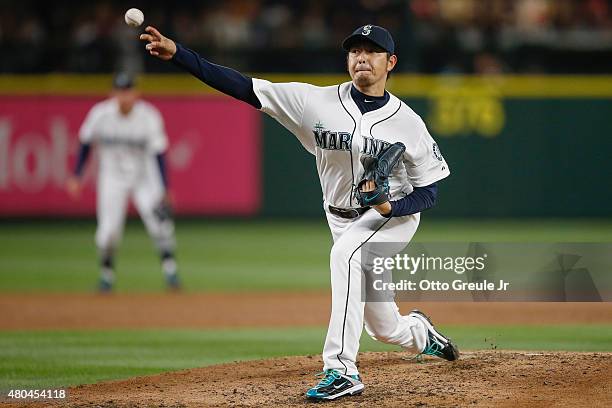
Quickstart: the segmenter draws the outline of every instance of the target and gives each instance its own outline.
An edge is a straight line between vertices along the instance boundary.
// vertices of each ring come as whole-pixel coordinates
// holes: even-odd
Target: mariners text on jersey
[[[317,122],[312,131],[314,135],[316,146],[322,149],[331,150],[343,150],[347,151],[351,149],[352,135],[348,132],[337,132],[326,130],[321,122]]]

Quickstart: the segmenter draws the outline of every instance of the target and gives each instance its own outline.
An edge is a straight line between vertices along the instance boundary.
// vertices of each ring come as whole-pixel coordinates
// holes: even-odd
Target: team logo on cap
[[[362,35],[366,35],[366,36],[370,34],[372,29],[372,25],[367,25],[365,26],[364,26],[362,31]]]

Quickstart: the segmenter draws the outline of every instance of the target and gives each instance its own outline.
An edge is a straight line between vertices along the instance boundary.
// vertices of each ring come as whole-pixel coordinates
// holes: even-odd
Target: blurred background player
[[[113,91],[110,98],[96,104],[89,112],[79,131],[80,148],[73,176],[68,180],[67,189],[73,198],[78,198],[81,192],[83,171],[93,144],[98,148],[99,164],[97,186],[97,228],[95,240],[99,252],[101,273],[99,291],[111,292],[115,280],[114,255],[122,235],[128,203],[131,198],[149,234],[159,251],[162,269],[169,288],[175,290],[180,288],[174,252],[175,248],[174,223],[170,212],[167,175],[164,154],[168,145],[162,116],[155,107],[139,98],[139,94],[134,88],[134,79],[126,73],[120,73],[113,79]]]

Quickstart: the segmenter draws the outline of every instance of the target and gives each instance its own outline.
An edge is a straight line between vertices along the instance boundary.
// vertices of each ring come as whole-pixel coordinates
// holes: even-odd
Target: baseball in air
[[[137,27],[141,25],[143,23],[144,19],[144,15],[142,11],[136,8],[130,8],[125,14],[125,23],[132,27]]]

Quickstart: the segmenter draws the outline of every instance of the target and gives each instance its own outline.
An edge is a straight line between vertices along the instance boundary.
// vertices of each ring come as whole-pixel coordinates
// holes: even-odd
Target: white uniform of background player
[[[101,259],[101,289],[110,289],[114,280],[114,267],[113,256],[122,236],[129,200],[132,200],[149,234],[156,245],[162,259],[162,267],[169,285],[173,288],[178,287],[178,279],[176,274],[174,224],[171,218],[160,216],[156,210],[166,197],[166,190],[159,161],[168,147],[168,143],[162,116],[154,106],[143,100],[136,99],[135,95],[117,95],[98,103],[90,110],[79,131],[79,139],[82,146],[94,145],[97,149],[99,161],[97,184],[97,219],[98,223],[95,240]],[[120,74],[115,80],[115,92],[133,92],[131,79]],[[133,98],[129,112],[122,112],[121,103],[125,103],[122,98]],[[122,80],[124,89],[119,86]]]
[[[306,150],[315,157],[323,195],[323,205],[334,242],[330,259],[332,294],[332,310],[323,352],[325,378],[306,393],[307,397],[317,399],[333,399],[362,392],[363,388],[356,365],[359,342],[364,324],[369,334],[381,341],[451,360],[458,358],[458,352],[449,340],[434,329],[429,320],[420,311],[401,316],[395,302],[362,302],[362,274],[372,274],[371,268],[362,267],[362,245],[367,242],[384,242],[376,256],[393,256],[406,246],[413,236],[419,224],[420,214],[394,210],[389,201],[370,209],[361,207],[355,198],[355,189],[364,170],[360,159],[365,155],[376,155],[394,142],[401,142],[407,147],[401,160],[390,175],[390,199],[396,204],[410,202],[414,188],[429,187],[449,175],[449,169],[420,117],[401,101],[384,90],[387,73],[395,66],[394,44],[389,32],[380,27],[368,25],[357,29],[342,45],[348,50],[348,65],[353,81],[334,86],[320,87],[302,83],[272,83],[265,80],[248,78],[230,69],[213,64],[162,35],[150,26],[140,38],[149,42],[147,49],[151,54],[173,62],[215,88],[257,107],[274,118],[296,136]],[[377,98],[381,107],[371,110],[361,104],[376,103]],[[363,191],[371,190],[373,182],[368,182]]]

